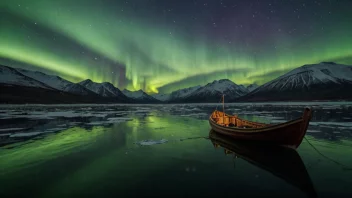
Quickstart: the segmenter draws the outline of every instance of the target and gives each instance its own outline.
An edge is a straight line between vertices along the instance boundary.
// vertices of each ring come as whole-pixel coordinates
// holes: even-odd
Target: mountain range
[[[249,93],[237,99],[237,101],[259,102],[260,101],[301,101],[324,100],[352,100],[352,66],[349,66],[338,64],[331,62],[321,62],[323,63],[306,65],[295,69],[275,79],[260,86]]]
[[[343,65],[330,62],[323,62],[318,64],[306,65],[297,68],[279,77],[260,86],[253,84],[246,86],[237,84],[227,79],[216,80],[200,87],[200,85],[174,91],[168,94],[159,94],[149,95],[142,90],[132,91],[125,89],[122,91],[109,82],[98,83],[88,79],[78,83],[73,83],[58,76],[50,75],[41,72],[9,67],[0,65],[0,91],[1,89],[0,103],[188,103],[211,102],[219,102],[222,95],[225,95],[225,102],[250,102],[273,101],[301,101],[324,100],[352,100],[352,66]]]

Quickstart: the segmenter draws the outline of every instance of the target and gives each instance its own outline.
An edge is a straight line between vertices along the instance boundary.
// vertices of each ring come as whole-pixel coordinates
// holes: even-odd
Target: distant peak
[[[232,82],[228,79],[221,79],[219,80],[214,80],[212,83],[212,84],[217,83]]]
[[[227,79],[221,79],[217,82],[229,82],[231,80]]]
[[[85,86],[87,86],[89,84],[93,83],[90,79],[86,79],[86,80],[79,82],[78,84]]]
[[[125,88],[123,90],[124,91],[130,91]]]
[[[142,93],[145,92],[141,89],[134,91],[129,90],[125,88],[123,91],[124,92],[129,92],[138,93]]]
[[[101,84],[106,85],[113,85],[109,82],[104,82]]]
[[[322,62],[319,64],[329,64],[336,65],[336,63],[334,62]]]
[[[92,82],[92,80],[88,79],[85,80],[81,82]]]
[[[43,75],[43,74],[45,75],[47,75],[42,72],[38,71],[34,71],[35,73]],[[27,71],[28,71],[28,70],[27,69]]]

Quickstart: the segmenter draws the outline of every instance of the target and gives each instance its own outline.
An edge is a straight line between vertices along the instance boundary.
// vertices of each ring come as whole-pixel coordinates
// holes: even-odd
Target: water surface
[[[224,148],[220,147],[215,148],[213,142],[207,139],[210,129],[207,119],[210,113],[217,107],[213,104],[178,105],[10,105],[0,106],[0,197],[75,197],[79,196],[92,197],[252,197],[262,196],[273,197],[308,197],[307,193],[269,171],[232,154],[225,155]],[[237,114],[246,119],[268,123],[280,123],[301,116],[304,107],[308,105],[312,107],[314,112],[306,137],[297,151],[308,174],[315,191],[319,197],[352,197],[352,141],[352,103],[266,103],[244,104],[226,104],[225,109],[226,113]]]

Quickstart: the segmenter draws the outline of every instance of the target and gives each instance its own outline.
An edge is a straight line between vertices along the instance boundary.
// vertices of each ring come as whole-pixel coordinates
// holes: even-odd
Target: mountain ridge
[[[266,83],[260,86],[245,96],[238,99],[241,101],[284,101],[293,100],[297,101],[312,100],[331,100],[352,99],[352,76],[352,66],[345,65],[328,62],[322,62],[317,64],[308,64],[294,69],[281,76]]]
[[[93,80],[87,79],[85,80],[78,83],[78,84],[103,97],[108,98],[113,98],[118,99],[122,101],[127,101],[128,99],[120,90],[110,83],[109,82],[105,82],[99,83],[91,81]]]
[[[55,89],[66,92],[79,95],[89,95],[94,93],[78,84],[74,83],[73,83],[58,76],[53,75],[49,75],[42,72],[28,70],[17,68],[16,70],[24,75],[41,82]]]
[[[73,83],[58,76],[50,75],[41,72],[16,68],[0,65],[0,83],[1,93],[0,102],[4,103],[8,103],[12,101],[16,103],[38,102],[47,103],[53,102],[74,103],[80,102],[99,103],[192,103],[219,102],[222,95],[225,95],[225,102],[251,102],[274,101],[301,101],[324,100],[352,100],[352,66],[333,63],[334,62],[323,62],[316,64],[307,64],[296,68],[260,86],[253,84],[246,86],[237,84],[228,79],[215,80],[203,86],[195,86],[173,91],[169,94],[160,94],[149,95],[142,90],[132,91],[125,89],[122,91],[109,82],[98,83],[88,79],[82,81],[78,83]]]
[[[225,95],[229,100],[234,99],[247,93],[248,91],[243,87],[245,86],[238,85],[235,83],[227,79],[221,79],[219,80],[214,80],[213,82],[209,83],[204,86],[199,88],[192,93],[184,99],[181,101],[194,102],[198,102],[196,101],[203,102],[201,101],[208,102],[219,102],[219,99],[220,101],[222,95]]]
[[[146,103],[144,102],[155,103],[160,102],[159,100],[149,95],[142,90],[141,89],[136,91],[132,91],[125,89],[121,92],[124,94],[128,97],[133,99],[139,102]]]

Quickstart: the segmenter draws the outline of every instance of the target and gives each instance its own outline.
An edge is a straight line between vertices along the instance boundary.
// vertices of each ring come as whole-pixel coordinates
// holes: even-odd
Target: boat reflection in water
[[[213,144],[215,148],[222,147],[225,149],[225,154],[232,154],[262,169],[267,171],[280,178],[284,180],[290,184],[298,188],[308,195],[308,197],[317,197],[317,195],[308,173],[304,164],[301,158],[295,149],[288,148],[279,146],[275,146],[261,145],[257,143],[251,142],[247,142],[235,140],[217,133],[211,130],[209,134],[209,137]]]

